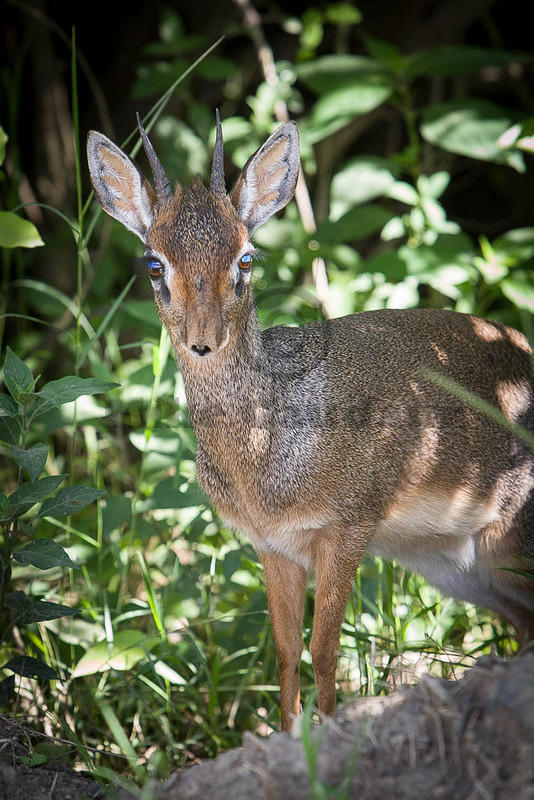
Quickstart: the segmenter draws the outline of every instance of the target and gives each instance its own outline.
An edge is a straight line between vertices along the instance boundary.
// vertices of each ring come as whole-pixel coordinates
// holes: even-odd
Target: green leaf
[[[102,532],[105,537],[119,528],[124,524],[130,523],[131,517],[131,500],[128,496],[122,495],[115,495],[107,496],[102,505]]]
[[[416,206],[419,201],[419,196],[415,188],[410,184],[404,181],[395,181],[389,189],[387,193],[388,197],[404,204],[412,206]]]
[[[35,600],[28,597],[24,592],[18,590],[8,594],[5,599],[5,604],[14,609],[16,613],[16,624],[27,624],[60,618],[66,616],[72,616],[78,614],[79,610],[60,604],[42,600]]]
[[[8,346],[6,349],[6,355],[3,368],[4,380],[7,388],[13,399],[17,400],[22,393],[29,392],[33,387],[34,381],[32,373],[28,366]]]
[[[37,229],[31,222],[10,211],[0,211],[0,247],[8,248],[21,247],[32,248],[44,245]]]
[[[35,678],[47,680],[52,680],[59,679],[59,675],[49,666],[39,659],[24,655],[15,657],[3,665],[2,669],[8,669],[17,674],[23,677]]]
[[[350,85],[335,89],[321,96],[312,108],[308,127],[306,133],[307,140],[312,143],[324,138],[348,124],[353,119],[369,112],[378,107],[390,97],[393,91],[393,83],[387,76],[379,75],[369,75],[352,81]]]
[[[105,494],[105,490],[101,490],[90,486],[68,486],[58,491],[55,496],[50,498],[44,502],[38,514],[38,517],[53,516],[66,516],[76,513],[98,498]]]
[[[324,94],[336,89],[353,85],[356,79],[364,80],[372,76],[379,76],[383,80],[390,74],[377,61],[364,56],[341,54],[323,56],[296,66],[297,78],[310,89],[318,94]]]
[[[20,422],[18,416],[0,416],[0,442],[10,446],[12,445],[17,446],[20,440],[21,430]]]
[[[406,265],[406,273],[416,277],[419,283],[425,283],[447,296],[455,299],[460,296],[459,285],[471,279],[473,274],[472,261],[474,254],[471,242],[467,236],[463,234],[457,235],[440,235],[432,246],[421,245],[417,247],[403,246],[398,250],[399,255]]]
[[[9,509],[12,516],[19,516],[24,513],[37,503],[43,500],[55,491],[67,475],[60,475],[58,476],[47,476],[31,483],[26,482],[22,483],[16,491],[8,497]]]
[[[20,756],[20,760],[25,766],[30,767],[39,766],[47,762],[47,757],[43,754],[34,753],[30,756]]]
[[[104,393],[120,385],[119,384],[92,378],[82,378],[75,376],[65,376],[63,378],[46,383],[37,394],[46,400],[53,406],[58,407],[66,403],[71,402],[84,395],[92,395],[100,393]]]
[[[66,551],[52,539],[38,539],[28,544],[23,548],[13,553],[14,558],[18,563],[25,564],[31,564],[39,569],[46,570],[58,566],[62,566],[75,569],[79,569],[78,565],[72,561]]]
[[[501,282],[500,287],[506,298],[519,308],[529,311],[530,313],[534,313],[534,287],[530,281],[525,278],[515,276],[512,278],[506,278]]]
[[[8,140],[8,137],[3,128],[0,125],[0,165],[2,165],[5,157],[5,146]]]
[[[122,630],[117,633],[113,643],[101,642],[89,648],[79,661],[70,677],[75,678],[107,671],[113,669],[122,671],[130,669],[137,663],[146,657],[147,651],[154,647],[157,642],[161,640],[157,637],[148,638],[144,633],[138,630]]]
[[[15,417],[17,414],[17,407],[14,401],[8,395],[2,394],[0,397],[0,417],[4,416]]]
[[[510,266],[515,266],[534,257],[534,227],[526,227],[524,228],[514,229],[507,231],[492,242],[492,246],[496,253],[505,258]]]
[[[36,480],[44,468],[47,459],[47,455],[49,450],[49,446],[43,444],[39,444],[29,449],[24,449],[14,446],[11,447],[10,452],[11,457],[16,464],[27,471],[32,482]]]
[[[406,58],[406,73],[408,77],[413,78],[421,76],[436,76],[445,77],[476,72],[487,66],[504,66],[511,62],[520,60],[517,55],[492,48],[484,48],[467,45],[463,46],[441,46],[420,51]]]
[[[313,238],[319,241],[349,242],[366,237],[380,230],[392,216],[391,212],[376,204],[369,204],[351,209],[335,222],[327,221],[320,226]]]
[[[325,8],[325,17],[326,21],[334,25],[347,26],[357,24],[362,21],[363,17],[362,12],[351,3],[332,3]]]
[[[427,141],[448,151],[481,160],[507,164],[519,171],[525,170],[521,154],[516,151],[511,151],[499,144],[499,138],[512,124],[514,115],[488,101],[475,98],[459,99],[428,107],[423,113],[421,131],[422,136]]]
[[[365,203],[385,194],[395,181],[398,169],[394,163],[387,159],[369,156],[361,156],[350,160],[333,178],[331,186],[331,219],[336,220],[352,206]]]
[[[140,503],[139,508],[142,512],[153,509],[176,509],[203,506],[207,505],[207,499],[203,492],[194,484],[186,483],[184,492],[179,489],[176,482],[176,478],[171,477],[164,479],[157,484],[151,497],[145,501]]]

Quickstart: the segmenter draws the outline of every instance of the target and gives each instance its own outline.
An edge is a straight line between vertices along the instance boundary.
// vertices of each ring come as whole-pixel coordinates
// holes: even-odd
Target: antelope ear
[[[145,243],[153,221],[155,201],[155,196],[151,187],[128,156],[103,134],[90,130],[87,141],[87,155],[91,179],[97,200],[105,211],[134,233]]]
[[[247,162],[230,196],[231,200],[239,215],[251,234],[262,224],[277,211],[286,206],[293,196],[299,172],[299,137],[296,123],[290,122],[278,128]]]

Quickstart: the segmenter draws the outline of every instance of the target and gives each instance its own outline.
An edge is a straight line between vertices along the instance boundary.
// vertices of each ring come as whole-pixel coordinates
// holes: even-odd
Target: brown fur
[[[298,676],[304,589],[308,569],[316,572],[316,607],[311,649],[321,713],[331,714],[335,701],[335,674],[340,628],[357,565],[366,549],[396,559],[421,572],[446,593],[490,607],[511,621],[525,639],[534,636],[534,580],[502,569],[510,566],[532,571],[526,558],[534,558],[534,458],[530,449],[513,433],[435,382],[434,376],[444,376],[502,411],[508,420],[534,433],[534,384],[530,347],[522,334],[497,323],[442,310],[374,311],[296,328],[259,330],[251,289],[237,263],[252,230],[286,202],[292,192],[298,170],[294,129],[285,125],[249,160],[230,199],[211,194],[197,179],[160,209],[151,199],[152,225],[147,235],[143,233],[148,200],[122,220],[171,266],[167,287],[154,286],[158,310],[171,338],[184,380],[191,419],[196,433],[198,478],[226,523],[246,532],[258,549],[263,565],[280,671],[282,726],[287,729],[299,706]],[[101,200],[118,219],[129,192],[110,210],[106,185]],[[97,186],[99,164],[89,149]],[[126,177],[137,186],[135,171]]]

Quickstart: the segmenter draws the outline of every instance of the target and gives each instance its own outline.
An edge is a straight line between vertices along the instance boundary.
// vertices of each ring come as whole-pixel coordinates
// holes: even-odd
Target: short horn
[[[141,137],[146,155],[153,173],[158,200],[163,201],[173,196],[173,190],[170,182],[161,164],[143,126],[138,112],[137,119],[138,127]]]
[[[220,196],[225,198],[226,194],[224,171],[224,164],[223,141],[222,130],[219,111],[217,108],[216,113],[216,137],[212,163],[212,169],[210,183],[210,190]]]

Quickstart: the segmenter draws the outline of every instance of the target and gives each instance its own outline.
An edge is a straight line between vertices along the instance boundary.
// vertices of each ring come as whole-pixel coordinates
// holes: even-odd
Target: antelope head
[[[88,135],[87,150],[90,173],[97,200],[105,211],[138,236],[145,246],[146,264],[159,314],[169,333],[177,354],[185,359],[204,359],[216,356],[237,340],[243,315],[251,304],[250,275],[255,250],[251,240],[255,230],[273,214],[284,207],[293,197],[299,169],[299,146],[297,126],[290,122],[277,129],[248,161],[230,194],[225,189],[222,129],[217,112],[216,140],[209,188],[197,176],[189,186],[172,186],[138,117],[138,127],[154,180],[153,187],[126,154],[103,134],[92,131]]]

